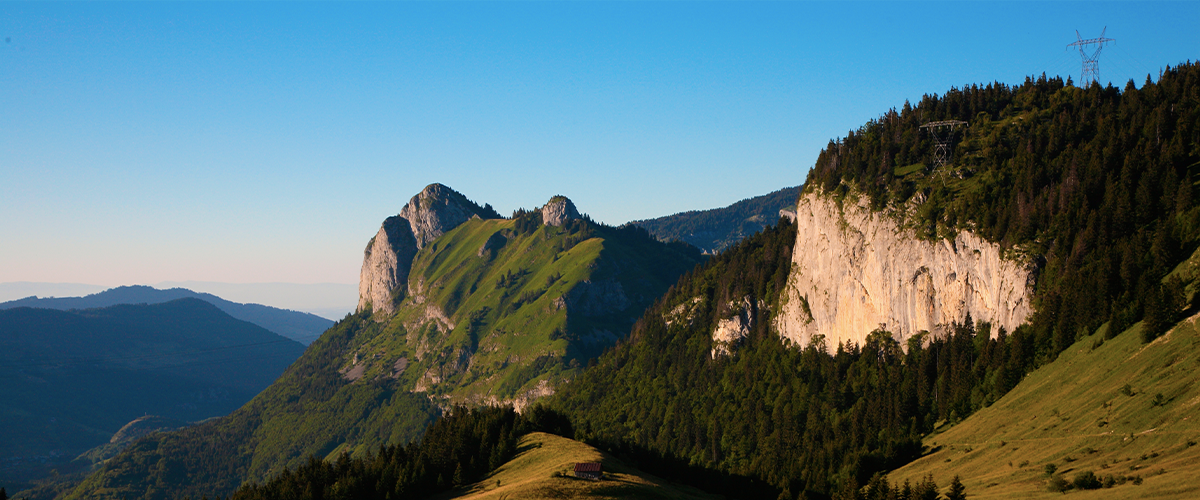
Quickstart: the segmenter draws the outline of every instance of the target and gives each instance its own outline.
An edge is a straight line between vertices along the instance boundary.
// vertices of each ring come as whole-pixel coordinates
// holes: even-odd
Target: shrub
[[[1090,471],[1086,471],[1077,475],[1072,483],[1074,488],[1084,490],[1098,489],[1103,486],[1102,482],[1097,478],[1093,472]]]
[[[1051,476],[1048,485],[1048,490],[1052,492],[1065,492],[1071,488],[1071,484],[1064,479],[1061,475],[1056,474]]]

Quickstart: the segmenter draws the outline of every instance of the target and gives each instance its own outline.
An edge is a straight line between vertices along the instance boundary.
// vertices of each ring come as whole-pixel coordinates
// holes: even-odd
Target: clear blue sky
[[[111,285],[173,281],[356,283],[364,246],[381,224],[427,183],[441,182],[504,213],[539,206],[554,194],[567,195],[585,212],[609,224],[719,206],[802,182],[822,145],[905,101],[970,83],[1020,83],[1028,74],[1079,75],[1079,55],[1064,48],[1080,34],[1116,38],[1100,57],[1101,80],[1141,82],[1164,66],[1200,58],[1200,3],[1173,3],[809,3],[120,3],[2,3],[0,10],[0,281],[72,282]]]

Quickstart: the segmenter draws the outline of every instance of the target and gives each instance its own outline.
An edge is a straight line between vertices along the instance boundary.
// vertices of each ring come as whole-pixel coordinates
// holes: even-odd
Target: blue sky
[[[1076,34],[1116,38],[1100,56],[1101,79],[1121,85],[1200,55],[1200,3],[1033,2],[881,3],[686,3],[168,3],[0,3],[0,282],[33,281],[113,285],[170,281],[356,283],[364,246],[381,224],[427,183],[441,182],[504,213],[539,206],[554,194],[567,195],[581,210],[609,224],[719,206],[802,182],[822,145],[905,101],[966,84],[998,81],[1013,84],[1040,73],[1080,76],[1079,54],[1065,49]]]

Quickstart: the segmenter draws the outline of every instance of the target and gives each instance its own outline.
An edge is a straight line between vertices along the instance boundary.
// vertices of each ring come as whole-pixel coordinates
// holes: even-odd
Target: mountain
[[[65,310],[99,308],[122,304],[156,304],[187,297],[194,298],[210,303],[234,318],[253,323],[277,334],[308,345],[334,322],[312,314],[275,308],[258,304],[243,304],[228,301],[209,293],[198,293],[182,288],[160,290],[147,286],[136,285],[117,287],[82,297],[47,298],[29,297],[0,304],[0,309],[23,307]]]
[[[1166,70],[1158,82],[1123,89],[1071,86],[1058,79],[1030,79],[1021,86],[971,86],[891,111],[823,149],[801,192],[795,228],[775,227],[728,249],[682,279],[644,315],[628,338],[597,360],[596,366],[559,389],[550,403],[571,418],[578,438],[599,447],[632,445],[711,468],[763,479],[793,498],[888,498],[878,475],[921,458],[924,444],[947,442],[930,432],[947,433],[1010,395],[1031,394],[998,418],[985,420],[954,438],[960,447],[902,475],[912,487],[931,488],[920,475],[959,459],[972,495],[984,495],[992,482],[1026,495],[1034,471],[1002,446],[962,455],[993,432],[1029,441],[1035,457],[1065,469],[1091,451],[1067,451],[1086,437],[1085,426],[1102,435],[1097,409],[1116,383],[1109,373],[1139,366],[1164,396],[1149,403],[1186,405],[1190,377],[1180,371],[1195,354],[1195,343],[1175,341],[1174,353],[1144,365],[1131,359],[1136,351],[1148,354],[1198,296],[1197,263],[1184,259],[1200,245],[1200,210],[1192,193],[1200,166],[1200,65],[1190,63]],[[1189,423],[1177,434],[1162,434],[1142,458],[1087,444],[1108,459],[1152,460],[1169,448],[1180,459],[1162,464],[1190,472]],[[923,124],[948,120],[963,121],[950,164],[931,170],[933,142]],[[1099,330],[1108,336],[1141,324],[1109,358],[1078,358],[1079,342]],[[1148,417],[1144,398],[1124,415],[1144,431],[1174,420]],[[1035,368],[1052,366],[1062,361],[1035,393],[1014,390]],[[1055,428],[1074,429],[1060,445],[1035,443]],[[1075,381],[1104,381],[1086,401],[1064,392],[1089,390]],[[1021,472],[1007,475],[998,458],[1007,456]],[[1065,416],[1057,424],[1043,413]],[[1021,413],[1029,405],[1042,414]]]
[[[1200,246],[1200,210],[1192,193],[1200,166],[1200,65],[1190,63],[1165,70],[1158,81],[1136,86],[1077,88],[1057,78],[1031,78],[1021,85],[968,86],[889,112],[827,145],[801,190],[797,222],[778,223],[692,268],[629,322],[637,277],[663,266],[616,258],[624,254],[644,259],[652,238],[636,229],[595,226],[557,197],[540,210],[500,221],[444,195],[417,197],[367,245],[360,312],[334,326],[275,386],[227,419],[140,441],[79,487],[74,497],[164,496],[158,485],[175,485],[172,495],[226,494],[245,478],[261,481],[280,467],[297,468],[305,454],[370,457],[379,444],[402,442],[439,414],[437,406],[463,402],[519,403],[535,395],[570,420],[575,438],[596,447],[766,482],[783,498],[889,498],[882,475],[923,457],[930,432],[943,433],[1002,400],[1035,370],[1072,357],[1076,342],[1099,330],[1108,338],[1139,323],[1133,345],[1172,343],[1170,329],[1196,300],[1197,276],[1184,259]],[[961,121],[949,163],[933,168],[934,144],[928,124]],[[1182,419],[1185,378],[1162,384],[1150,403]],[[1120,364],[1075,362],[1051,384],[1069,385],[1071,377],[1094,380]],[[1164,377],[1179,377],[1196,346],[1183,341],[1157,363]],[[1191,458],[1187,425],[1181,434],[1162,433],[1143,461],[1169,448]],[[937,482],[931,477],[903,486],[923,498],[938,496]],[[631,333],[605,350],[598,333],[632,323]],[[350,457],[336,462],[310,462],[313,471],[352,467]],[[482,471],[480,460],[460,459],[464,478]],[[444,475],[421,477],[440,485],[459,482]]]
[[[122,305],[96,309],[63,311],[22,307],[0,310],[0,377],[6,382],[0,385],[0,424],[5,438],[0,443],[0,454],[7,463],[0,480],[10,485],[36,477],[48,470],[66,464],[81,453],[106,442],[127,423],[150,413],[181,421],[193,421],[223,415],[239,407],[272,382],[303,350],[303,346],[252,324],[231,317],[205,301],[187,298],[153,305]]]
[[[709,253],[716,253],[774,223],[781,217],[794,217],[794,209],[800,187],[789,187],[764,195],[742,200],[727,207],[683,212],[653,219],[633,221],[629,223],[644,228],[661,241],[684,241]]]
[[[305,464],[308,457],[366,456],[384,445],[405,444],[417,437],[440,413],[454,405],[512,404],[522,407],[553,392],[624,335],[650,304],[684,273],[702,261],[698,250],[682,243],[661,243],[634,225],[615,228],[591,222],[566,197],[555,197],[538,211],[519,211],[506,220],[445,186],[434,183],[412,198],[397,216],[387,218],[365,249],[359,311],[329,328],[270,388],[229,416],[171,433],[153,435],[135,444],[82,483],[68,498],[228,495],[246,480],[259,481]]]

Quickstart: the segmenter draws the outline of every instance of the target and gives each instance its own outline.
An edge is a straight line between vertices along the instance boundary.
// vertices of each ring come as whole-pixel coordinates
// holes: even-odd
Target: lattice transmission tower
[[[1077,29],[1076,31],[1078,41],[1067,45],[1068,50],[1073,47],[1077,47],[1082,59],[1082,67],[1080,83],[1080,88],[1086,88],[1093,81],[1099,83],[1099,78],[1098,59],[1105,43],[1116,41],[1113,39],[1105,38],[1106,27],[1102,30],[1101,37],[1083,40]],[[1089,56],[1087,48],[1094,45],[1096,49]]]
[[[956,120],[947,120],[926,123],[919,128],[924,129],[928,129],[932,136],[934,141],[934,172],[940,172],[949,162],[952,157],[953,142],[956,127],[962,126],[966,126],[968,122]]]

